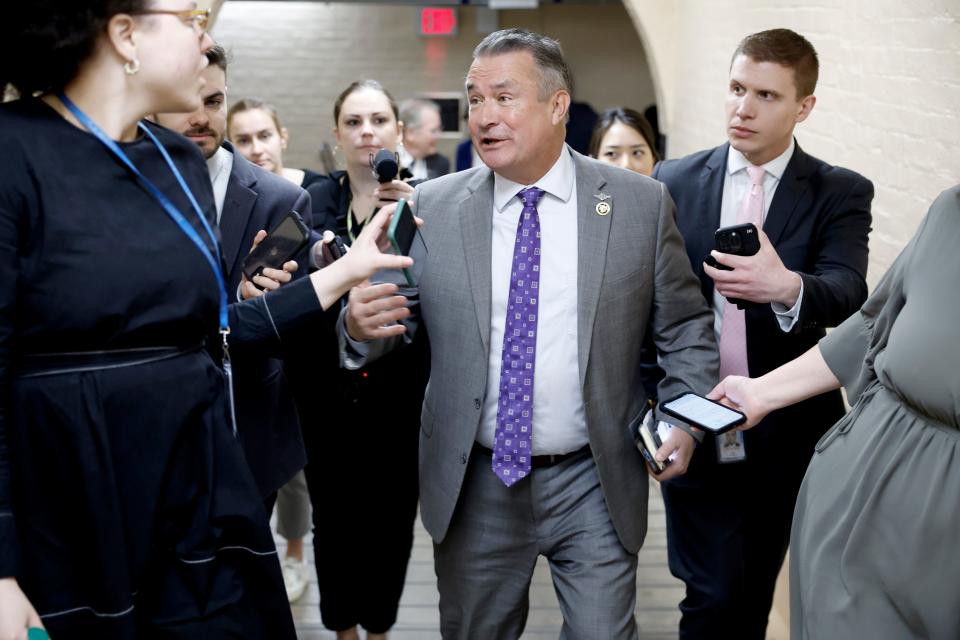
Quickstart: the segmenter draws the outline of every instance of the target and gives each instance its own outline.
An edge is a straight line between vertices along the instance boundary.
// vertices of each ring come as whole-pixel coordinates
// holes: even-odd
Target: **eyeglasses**
[[[146,10],[137,12],[135,15],[150,15],[154,14],[169,15],[175,15],[185,22],[189,22],[194,27],[202,31],[205,31],[209,21],[211,9],[194,9],[192,10],[183,10],[179,11],[173,10]]]

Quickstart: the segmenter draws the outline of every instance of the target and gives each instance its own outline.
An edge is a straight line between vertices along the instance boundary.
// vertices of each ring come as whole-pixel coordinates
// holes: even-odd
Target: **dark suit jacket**
[[[306,457],[295,404],[287,383],[281,362],[240,345],[231,349],[233,362],[235,402],[239,435],[247,460],[262,496],[266,497],[280,488],[306,464]],[[291,210],[297,211],[310,226],[310,195],[290,182],[249,163],[225,141],[224,146],[234,154],[232,167],[220,222],[223,252],[226,268],[228,296],[235,296],[240,283],[243,260],[251,248],[255,234],[261,229],[270,230]],[[306,250],[297,259],[301,266],[298,277],[307,272]]]
[[[427,179],[431,179],[445,175],[450,173],[450,162],[448,158],[440,154],[434,154],[425,158],[425,162],[427,167]]]
[[[873,189],[872,182],[854,172],[827,164],[805,153],[798,144],[777,188],[763,226],[786,268],[799,273],[803,281],[803,299],[799,317],[791,332],[783,333],[769,304],[755,305],[746,310],[748,364],[752,376],[759,376],[804,353],[825,335],[825,328],[837,325],[860,308],[867,295],[866,275]],[[700,278],[704,298],[712,305],[713,280],[704,273],[703,260],[714,247],[714,231],[719,227],[722,194],[729,144],[658,164],[652,176],[666,184],[677,205],[677,220],[694,273]],[[746,432],[747,465],[770,464],[805,468],[818,438],[844,413],[842,398],[838,390],[770,414],[758,427]],[[717,467],[715,444],[708,438],[696,453],[687,475],[673,482],[690,483],[710,481],[711,469]],[[722,465],[733,474],[745,465]]]
[[[472,150],[472,140],[468,138],[458,144],[456,151],[456,159],[455,170],[459,172],[471,168],[473,165]]]

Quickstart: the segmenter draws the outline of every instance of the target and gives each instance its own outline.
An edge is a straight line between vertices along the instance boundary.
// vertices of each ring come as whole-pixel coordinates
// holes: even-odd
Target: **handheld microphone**
[[[384,148],[379,150],[375,155],[371,153],[370,160],[370,164],[374,174],[379,183],[383,184],[390,182],[395,179],[399,171],[399,162],[396,154]]]

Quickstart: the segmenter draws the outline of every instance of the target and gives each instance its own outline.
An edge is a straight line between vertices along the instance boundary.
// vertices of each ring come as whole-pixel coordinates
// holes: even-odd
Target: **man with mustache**
[[[747,35],[732,57],[726,103],[727,144],[657,165],[653,176],[666,184],[677,205],[677,221],[705,297],[713,308],[721,359],[721,378],[730,374],[760,376],[807,351],[823,337],[825,327],[837,325],[860,308],[867,296],[866,273],[873,187],[869,180],[844,168],[832,166],[806,154],[794,140],[794,128],[811,114],[819,65],[815,49],[805,38],[785,28]],[[843,414],[844,406],[839,390],[772,413],[755,429],[715,438],[708,435],[694,455],[687,475],[662,484],[666,507],[669,561],[672,573],[687,584],[680,626],[680,638],[712,638],[727,634],[746,639],[763,640],[777,576],[787,548],[795,499],[817,439]],[[716,228],[752,221],[759,230],[760,252],[747,258],[713,251]],[[733,270],[721,270],[703,262],[710,256]],[[728,297],[748,301],[743,310],[728,301]]]
[[[226,92],[227,57],[223,48],[218,45],[206,52],[209,63],[202,75],[205,81],[201,106],[196,112],[156,114],[155,119],[158,123],[182,134],[196,143],[207,160],[217,211],[217,220],[221,233],[228,292],[242,298],[260,295],[290,280],[290,272],[298,275],[306,272],[307,258],[306,250],[283,270],[267,269],[251,283],[242,274],[243,261],[260,231],[272,229],[290,210],[298,212],[310,228],[311,199],[306,191],[287,180],[250,163],[225,140],[227,107]],[[236,417],[239,438],[268,513],[272,512],[277,493],[307,462],[295,403],[281,361],[239,349],[232,350]],[[306,565],[299,559],[304,575],[290,575],[292,571],[283,571],[289,597],[301,595],[306,585]]]
[[[647,472],[633,439],[648,406],[638,368],[645,334],[649,327],[668,375],[658,388],[663,397],[708,390],[716,379],[717,356],[709,312],[683,250],[670,198],[662,184],[579,155],[564,143],[570,99],[571,74],[556,40],[518,28],[489,34],[476,48],[466,81],[471,137],[485,165],[422,183],[414,195],[427,252],[415,243],[413,271],[419,285],[412,315],[390,283],[354,288],[344,319],[344,358],[348,368],[365,362],[411,338],[401,333],[426,329],[431,350],[431,374],[422,409],[420,447],[421,518],[434,541],[443,638],[515,639],[521,636],[529,609],[529,584],[538,556],[548,559],[564,620],[561,638],[636,640],[635,619],[637,553],[646,535]],[[663,477],[682,473],[695,444],[688,430],[673,429],[657,456],[678,455]]]

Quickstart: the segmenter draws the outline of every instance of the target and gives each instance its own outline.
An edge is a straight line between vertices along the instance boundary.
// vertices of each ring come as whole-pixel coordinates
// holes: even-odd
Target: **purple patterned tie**
[[[536,205],[545,191],[532,187],[519,192],[523,207],[518,226],[514,251],[503,343],[497,419],[491,469],[509,487],[529,474],[531,467],[533,415],[533,400],[540,260],[540,227]]]

